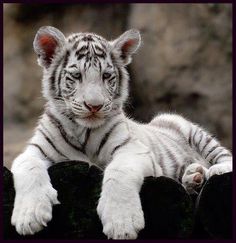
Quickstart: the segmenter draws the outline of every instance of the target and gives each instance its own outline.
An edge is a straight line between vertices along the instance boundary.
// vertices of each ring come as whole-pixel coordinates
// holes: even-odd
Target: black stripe
[[[99,42],[103,49],[106,50],[107,50],[107,47],[105,43],[104,44],[100,38],[100,42]]]
[[[96,56],[93,58],[93,63],[94,67],[98,68],[96,67],[98,67],[97,64],[97,60],[98,60]]]
[[[182,179],[187,166],[188,165],[184,164],[179,168],[178,179],[178,180],[181,184],[182,183]]]
[[[188,142],[191,147],[192,145],[192,127],[190,127],[189,137]]]
[[[94,40],[92,36],[90,35],[86,35],[88,36],[84,36],[81,40],[87,42],[94,42]]]
[[[176,172],[178,171],[180,164],[179,164],[177,159],[170,149],[168,147],[164,147],[164,149],[167,153],[167,156],[171,159],[173,167],[174,167],[174,171],[173,178],[177,179],[178,181],[178,176]]]
[[[119,68],[117,68],[118,72],[118,83],[116,89],[116,93],[114,98],[119,98],[121,95],[121,87],[123,79],[123,75],[121,69]]]
[[[91,67],[92,63],[91,59],[92,59],[90,56],[88,67],[88,69]]]
[[[210,159],[211,163],[212,164],[216,157],[225,150],[223,147],[222,147],[219,152],[214,155],[212,159],[211,157],[211,161]]]
[[[112,75],[107,81],[109,82],[117,77],[115,76],[117,75]]]
[[[109,63],[107,63],[107,68],[112,68],[112,65]]]
[[[157,177],[156,171],[156,167],[155,162],[154,162],[152,157],[151,156],[150,154],[153,169],[154,173],[154,177]],[[153,145],[152,139],[148,136],[147,137],[148,139],[153,153],[155,156],[155,149]],[[158,165],[161,167],[162,173],[164,173],[162,168],[160,164],[160,161]]]
[[[76,91],[77,90],[73,90],[73,92],[70,88],[69,90],[65,88],[62,90],[64,94],[65,99],[66,98],[68,98],[72,96]]]
[[[82,54],[84,55],[86,53],[81,53],[79,52],[86,51],[88,49],[88,45],[83,45],[85,46],[80,47],[80,49],[78,49],[75,53],[76,56],[80,56],[78,55]]]
[[[107,54],[103,51],[105,50],[103,50],[97,46],[95,46],[91,45],[93,53],[94,53],[94,55],[103,59],[105,59],[106,55]],[[96,49],[100,51],[101,53],[96,52]]]
[[[210,149],[210,150],[206,156],[205,157],[206,160],[208,156],[217,148],[219,148],[219,145],[218,144],[216,145]]]
[[[225,154],[217,154],[218,157],[213,158],[216,160],[216,161],[220,159],[218,158],[227,157],[232,157],[232,155],[227,153],[223,153]]]
[[[73,65],[68,66],[68,68],[77,68],[77,65],[75,64],[71,64]]]
[[[72,122],[72,123],[77,124],[74,119],[74,115],[72,113],[68,113],[65,111],[64,110],[61,114]]]
[[[38,128],[38,129],[42,134],[49,144],[53,147],[56,152],[67,159],[68,159],[63,153],[59,151],[49,137],[44,133],[42,129]],[[41,126],[43,127],[42,123]]]
[[[100,74],[102,69],[100,60],[98,60],[99,68],[99,69]]]
[[[50,158],[38,144],[32,143],[27,144],[30,145],[37,147],[41,153],[42,153],[44,157],[50,160],[50,162],[55,163],[54,160]]]
[[[186,138],[184,134],[181,130],[179,126],[173,122],[159,119],[160,120],[157,120],[151,121],[150,125],[158,126],[164,128],[174,130],[177,134],[181,136],[183,140],[186,140]]]
[[[163,149],[165,149],[169,158],[174,162],[175,162],[175,166],[177,163],[178,165],[176,157],[174,155],[170,149],[166,147]]]
[[[97,39],[101,45],[103,44],[104,40],[105,39],[101,37],[96,35],[93,35],[93,38]],[[95,41],[95,40],[94,39],[94,41]]]
[[[95,55],[100,58],[105,59],[106,58],[106,54],[104,53],[101,54],[99,53],[94,52]]]
[[[68,50],[65,55],[63,63],[62,68],[60,71],[60,73],[58,79],[58,96],[61,96],[61,79],[62,73],[66,66],[67,65],[70,53]]]
[[[198,142],[196,146],[199,152],[200,152],[200,147],[199,147],[203,137],[203,133],[204,132],[200,131],[201,135],[201,137]]]
[[[50,85],[51,95],[54,96],[55,92],[55,78],[57,67],[58,69],[59,63],[53,72],[50,78]]]
[[[86,131],[84,143],[82,145],[82,151],[85,152],[87,143],[88,143],[89,137],[90,137],[91,129],[88,128]]]
[[[74,83],[75,81],[75,80],[67,76],[66,79],[67,80],[68,80]]]
[[[76,40],[79,36],[80,35],[76,35],[74,36],[69,38],[69,43],[70,43]]]
[[[70,90],[73,88],[67,83],[66,84],[66,88]]]
[[[112,150],[111,155],[112,157],[114,153],[123,146],[127,144],[131,139],[129,136],[127,139],[122,142],[122,143],[118,145]]]
[[[103,147],[107,141],[110,135],[113,131],[119,124],[123,123],[123,121],[122,121],[115,123],[108,132],[106,132],[102,139],[98,148],[96,152],[97,157],[98,156]]]
[[[57,118],[56,118],[48,111],[46,111],[46,114],[49,118],[52,124],[54,124],[54,126],[56,126],[59,130],[61,135],[67,144],[68,144],[75,149],[81,152],[83,152],[83,150],[79,147],[70,142],[67,134],[64,129],[62,125]]]
[[[54,97],[55,100],[65,101],[64,100],[62,97]]]
[[[54,70],[53,70],[52,74],[49,79],[50,81],[50,89],[52,97],[54,97],[56,93],[56,74],[57,70],[61,63],[63,59],[62,57],[57,63]]]
[[[198,132],[198,128],[196,127],[195,133],[193,134],[192,141],[194,146],[196,146],[195,137]]]
[[[78,46],[80,42],[81,41],[75,41],[72,47],[72,50],[76,51]]]
[[[116,70],[118,74],[118,83],[116,89],[116,93],[114,97],[115,98],[119,98],[121,94],[120,95],[121,89],[121,87],[123,79],[123,75],[121,69],[118,67],[116,59],[113,53],[110,53],[110,55],[112,63]]]
[[[85,54],[81,54],[77,55],[77,60],[79,60],[86,56]]]
[[[104,53],[105,52],[102,48],[97,45],[94,45],[95,49],[96,49],[101,52]]]
[[[163,174],[166,175],[167,175],[167,169],[166,169],[164,161],[163,162],[164,157],[162,153],[159,154],[161,154],[160,165],[163,170]],[[162,151],[163,149],[166,153],[166,148],[165,150],[166,146],[166,144],[164,144],[162,140],[158,137],[155,138],[158,140],[158,146],[161,146],[162,147]]]
[[[203,154],[203,152],[209,143],[212,141],[213,137],[209,136],[208,136],[205,142],[205,144],[203,148],[202,149],[201,154]]]
[[[159,131],[161,134],[168,138],[173,147],[178,150],[178,152],[184,156],[186,155],[183,153],[183,152],[185,148],[182,146],[184,145],[180,146],[180,142],[177,140],[176,140],[163,132]],[[164,145],[166,146],[165,143]]]

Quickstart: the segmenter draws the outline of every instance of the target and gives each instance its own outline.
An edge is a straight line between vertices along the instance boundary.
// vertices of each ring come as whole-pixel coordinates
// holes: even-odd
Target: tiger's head
[[[44,68],[43,83],[43,94],[50,104],[61,113],[65,113],[71,117],[79,124],[86,127],[93,128],[100,126],[109,118],[122,111],[122,107],[128,96],[128,74],[125,67],[131,62],[131,56],[137,50],[140,45],[141,39],[139,31],[133,29],[126,32],[113,41],[108,41],[102,37],[92,33],[79,33],[73,34],[66,38],[62,32],[55,28],[50,26],[40,27],[34,39],[34,49],[38,57],[38,64]]]

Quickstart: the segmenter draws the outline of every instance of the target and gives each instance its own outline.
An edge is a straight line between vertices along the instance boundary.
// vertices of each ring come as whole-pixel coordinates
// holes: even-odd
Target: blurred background
[[[41,84],[42,70],[37,64],[32,45],[34,36],[39,28],[44,25],[51,25],[60,29],[66,35],[75,32],[94,32],[103,36],[109,40],[116,38],[129,28],[136,28],[141,31],[143,43],[139,51],[134,57],[129,69],[131,75],[130,88],[131,97],[125,111],[137,120],[146,122],[159,112],[177,112],[194,121],[199,123],[215,135],[222,143],[230,149],[232,148],[232,4],[227,4],[4,4],[4,142],[4,165],[10,167],[12,160],[20,153],[31,136],[38,117],[43,111],[44,100],[41,96]]]

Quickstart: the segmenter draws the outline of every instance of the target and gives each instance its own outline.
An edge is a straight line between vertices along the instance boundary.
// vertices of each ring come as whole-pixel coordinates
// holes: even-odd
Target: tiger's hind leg
[[[205,182],[208,169],[202,165],[198,163],[193,163],[189,165],[186,168],[182,178],[182,183],[185,188],[188,192],[190,194],[196,194]]]

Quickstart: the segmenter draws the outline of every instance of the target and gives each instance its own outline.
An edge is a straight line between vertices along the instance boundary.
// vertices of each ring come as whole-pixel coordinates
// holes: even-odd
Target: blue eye
[[[105,73],[107,72],[103,73],[103,79],[107,79],[111,77],[111,74],[109,73]]]
[[[73,78],[80,79],[81,79],[81,73],[80,72],[76,72],[71,74]]]

